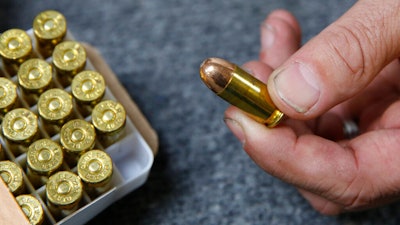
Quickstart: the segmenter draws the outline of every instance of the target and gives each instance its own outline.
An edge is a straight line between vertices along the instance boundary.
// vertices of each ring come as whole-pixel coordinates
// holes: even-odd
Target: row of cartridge
[[[81,200],[84,194],[95,199],[110,188],[113,172],[113,162],[105,150],[123,136],[126,119],[125,108],[117,101],[103,98],[107,89],[103,76],[94,70],[87,69],[87,57],[85,48],[81,43],[66,39],[67,25],[65,18],[60,12],[49,10],[40,13],[34,18],[32,34],[20,29],[10,29],[0,34],[0,119],[1,123],[0,142],[0,176],[16,199],[31,224],[49,223],[45,216],[51,216],[55,222],[74,212],[83,204]]]

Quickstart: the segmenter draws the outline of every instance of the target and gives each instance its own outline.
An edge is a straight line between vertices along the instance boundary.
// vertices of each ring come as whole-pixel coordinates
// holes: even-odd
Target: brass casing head
[[[104,79],[102,75],[95,71],[91,71],[87,70],[88,71],[83,71],[77,74],[73,79],[71,85],[72,94],[78,102],[86,104],[94,105],[101,101],[105,93],[106,87]]]
[[[47,58],[52,55],[54,49],[56,45],[63,41],[66,35],[67,31],[67,23],[65,18],[60,12],[52,10],[48,10],[40,13],[36,16],[33,22],[33,30],[35,37],[37,41],[37,48],[41,55],[45,58]]]
[[[71,41],[64,41],[56,46],[53,52],[53,63],[58,74],[64,76],[68,76],[72,77],[81,71],[85,67],[86,63],[86,52],[83,46],[79,42]]]
[[[113,166],[112,161],[110,157],[106,152],[99,150],[90,150],[81,156],[78,162],[77,167],[78,175],[87,186],[92,187],[101,187],[107,184],[110,180],[112,176],[113,170]]]
[[[34,19],[33,24],[33,28],[34,34],[37,39],[40,43],[44,43],[46,44],[50,43],[54,45],[54,46],[63,40],[64,36],[66,35],[67,29],[67,23],[65,18],[60,12],[53,10],[49,10],[39,13]]]
[[[41,225],[44,221],[44,211],[39,200],[31,195],[25,194],[16,197],[16,200],[18,204],[28,219],[30,224],[33,225]]]
[[[81,119],[76,119],[68,122],[62,126],[60,134],[60,140],[61,144],[67,153],[76,155],[80,155],[89,150],[92,149],[95,143],[96,134],[93,125],[86,121]]]
[[[26,32],[22,30],[18,29],[11,29],[6,31],[0,35],[0,54],[5,62],[6,63],[15,63],[19,65],[31,56],[32,52],[32,43],[30,38]]]
[[[0,113],[3,114],[11,110],[17,101],[18,96],[17,95],[17,88],[15,84],[13,82],[6,78],[0,77]]]
[[[217,58],[209,58],[203,62],[200,68],[200,75],[205,84],[219,96],[231,104],[241,109],[247,113],[258,122],[266,124],[269,127],[274,127],[284,118],[284,114],[276,108],[269,95],[266,85],[236,65],[225,60]]]
[[[20,194],[24,189],[23,173],[21,168],[15,163],[7,160],[8,161],[0,161],[0,176],[9,188],[10,192],[16,195]]]
[[[35,59],[30,59],[24,62],[20,67],[18,71],[18,82],[21,87],[26,91],[31,93],[40,94],[46,90],[50,85],[52,81],[52,66],[44,60],[37,58],[33,58]]]
[[[18,143],[30,143],[35,136],[38,132],[38,119],[36,115],[28,109],[22,108],[18,108],[10,111],[4,116],[2,123],[2,131],[4,136],[9,140]]]
[[[40,95],[38,102],[38,111],[40,116],[45,120],[51,123],[58,124],[63,124],[72,114],[73,110],[73,106],[72,97],[69,93],[62,89],[54,88],[46,91]]]
[[[46,197],[49,203],[54,206],[58,207],[59,209],[68,210],[72,209],[78,205],[81,198],[82,198],[83,188],[80,177],[75,174],[71,172],[67,171],[60,171],[49,177],[49,179],[46,185]]]
[[[112,135],[114,133],[120,131],[124,127],[126,120],[126,112],[123,106],[119,103],[112,100],[106,100],[97,104],[94,108],[92,114],[92,123],[99,132],[103,134],[108,134]]]
[[[29,146],[27,154],[27,165],[30,170],[34,173],[38,175],[49,176],[58,170],[61,166],[63,162],[63,152],[61,146],[57,143],[49,139],[41,139],[34,142]]]

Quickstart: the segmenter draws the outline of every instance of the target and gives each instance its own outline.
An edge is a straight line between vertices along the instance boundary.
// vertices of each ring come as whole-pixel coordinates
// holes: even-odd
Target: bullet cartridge
[[[0,121],[5,114],[13,108],[15,107],[18,101],[17,88],[15,84],[13,82],[6,78],[2,77],[0,77]]]
[[[62,165],[63,161],[63,152],[61,146],[55,142],[50,139],[39,139],[31,144],[28,149],[27,154],[27,174],[31,181],[34,186],[37,187],[46,183],[49,176],[59,170]]]
[[[106,152],[99,150],[90,150],[81,156],[78,162],[77,167],[77,171],[79,176],[83,182],[85,187],[88,192],[96,195],[104,192],[108,190],[110,186],[110,181],[112,177],[113,171],[113,165],[112,161],[110,157]]]
[[[79,73],[74,77],[71,84],[71,88],[72,94],[75,100],[76,100],[77,106],[81,114],[85,117],[91,114],[92,109],[97,103],[101,101],[105,93],[106,87],[104,79],[102,75],[95,71],[86,70]]]
[[[269,96],[268,90],[266,85],[236,65],[225,60],[217,58],[209,58],[202,63],[200,69],[200,74],[201,78],[206,85],[220,97],[228,102],[244,111],[254,119],[259,122],[265,124],[269,127],[275,127],[284,118],[284,114],[278,109],[276,107]]]
[[[64,87],[70,85],[73,77],[78,73],[83,70],[86,64],[86,52],[83,46],[79,42],[71,41],[65,41],[58,44],[55,48],[52,55],[53,59],[53,64],[56,70],[58,79],[59,81]]]
[[[47,204],[49,208],[52,213],[60,215],[63,217],[73,212],[78,208],[83,192],[83,186],[80,178],[75,174],[71,172],[67,171],[60,171],[50,176],[48,181],[46,185],[46,194]]]
[[[69,93],[62,89],[54,88],[46,91],[40,95],[37,106],[39,115],[41,119],[41,123],[49,135],[50,136],[54,135],[54,134],[58,133],[62,125],[67,121],[72,118],[73,112],[73,104],[72,97]]]
[[[28,220],[31,225],[41,225],[44,221],[44,211],[39,200],[31,195],[25,194],[24,195],[20,195],[16,197],[16,200],[18,204],[21,208],[23,212],[26,216]]]
[[[26,102],[31,106],[37,103],[37,101],[41,93],[42,93],[50,87],[52,83],[52,66],[44,60],[37,58],[33,58],[35,59],[30,59],[21,64],[17,74],[18,76],[18,83],[22,90],[23,97]]]
[[[15,196],[20,194],[25,190],[25,186],[23,178],[23,173],[21,168],[15,163],[11,161],[5,160],[7,161],[0,161],[0,176],[6,184],[11,193],[15,195]]]
[[[60,12],[53,10],[48,10],[40,13],[34,18],[33,25],[33,29],[35,37],[36,38],[39,51],[44,58],[47,58],[52,55],[52,53],[56,45],[62,42],[67,32],[67,23],[65,17]]]
[[[100,142],[106,147],[118,140],[123,133],[124,128],[126,120],[126,112],[122,104],[112,100],[106,100],[97,104],[94,108],[92,112],[92,123],[96,129],[99,137]]]
[[[93,125],[86,121],[81,119],[75,119],[68,122],[62,126],[60,134],[60,141],[63,148],[65,152],[65,156],[68,161],[72,165],[77,162],[78,158],[87,151],[92,149],[94,146],[96,138],[96,133]]]
[[[6,138],[8,147],[12,151],[17,155],[23,153],[27,151],[27,147],[38,137],[38,121],[37,117],[34,113],[27,109],[23,108],[17,108],[8,112],[4,117],[1,128],[3,136]]]
[[[29,58],[32,57],[33,51],[31,39],[25,31],[18,29],[9,29],[0,35],[0,56],[2,57],[4,66],[9,75],[12,76],[16,74],[18,69],[21,64]]]

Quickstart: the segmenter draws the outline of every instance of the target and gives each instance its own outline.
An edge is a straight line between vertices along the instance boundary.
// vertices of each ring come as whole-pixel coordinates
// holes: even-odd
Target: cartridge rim
[[[35,17],[33,23],[33,27],[34,33],[38,40],[50,41],[55,42],[52,44],[56,44],[61,41],[64,37],[67,31],[67,23],[64,15],[57,11],[53,10],[48,10],[40,13]]]
[[[38,111],[40,116],[44,119],[51,122],[64,122],[64,120],[70,116],[73,110],[73,104],[71,95],[69,93],[62,89],[57,88],[53,88],[46,91],[40,95],[38,102]]]
[[[23,108],[19,108],[9,111],[4,117],[2,123],[2,131],[5,137],[10,140],[16,142],[30,141],[38,132],[38,122],[37,117],[34,113],[27,109]]]
[[[44,211],[39,200],[33,196],[28,194],[24,194],[16,197],[16,200],[18,204],[28,219],[30,223],[31,224],[35,225],[40,224],[44,221]]]
[[[18,71],[18,81],[19,85],[25,89],[30,91],[39,93],[43,92],[45,88],[49,86],[52,80],[52,69],[51,65],[44,60],[36,58],[34,59],[30,59],[22,63]]]
[[[4,112],[8,111],[15,103],[17,100],[17,88],[15,84],[11,81],[9,79],[0,77],[0,110],[2,110]]]
[[[5,160],[7,161],[0,161],[0,176],[7,185],[10,191],[14,194],[16,194],[22,191],[24,182],[23,179],[23,173],[21,168],[15,163],[11,161]]]
[[[105,82],[103,76],[99,73],[95,71],[91,71],[87,70],[88,71],[83,71],[77,74],[72,81],[71,88],[73,96],[79,101],[82,102],[91,103],[95,104],[101,100],[105,93]]]
[[[46,185],[46,196],[48,201],[52,204],[61,208],[66,209],[73,208],[77,204],[78,204],[82,196],[83,188],[80,177],[75,174],[71,172],[67,171],[60,171],[50,176],[48,181]]]
[[[119,103],[112,100],[106,100],[97,104],[94,108],[92,114],[92,122],[95,128],[102,133],[109,133],[117,131],[122,128],[125,124],[126,118],[126,112],[122,104]]]
[[[62,73],[68,73],[73,76],[83,69],[86,63],[86,52],[82,45],[78,42],[74,41],[65,41],[58,44],[55,48],[53,52],[53,63],[57,70]]]
[[[73,153],[81,154],[94,147],[95,140],[96,134],[93,125],[86,121],[81,119],[74,119],[64,124],[61,129],[60,136],[60,141],[66,152]]]
[[[17,60],[25,57],[31,54],[32,50],[32,45],[31,40],[27,33],[24,31],[20,29],[9,29],[0,35],[0,55],[4,58],[10,60]]]
[[[99,150],[90,150],[81,156],[78,162],[77,170],[79,175],[83,182],[93,187],[97,186],[101,186],[105,183],[109,181],[112,175],[113,171],[112,159],[110,157],[106,152]]]
[[[31,170],[40,175],[49,176],[60,168],[63,162],[63,154],[61,146],[57,143],[49,139],[41,139],[34,142],[29,146],[27,154],[27,165]]]

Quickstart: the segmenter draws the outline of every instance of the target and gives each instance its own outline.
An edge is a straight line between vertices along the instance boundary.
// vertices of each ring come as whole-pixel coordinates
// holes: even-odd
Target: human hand
[[[343,16],[298,50],[300,43],[300,28],[294,17],[285,11],[275,11],[267,18],[262,27],[260,60],[247,63],[243,66],[261,80],[267,82],[271,97],[278,108],[291,118],[272,130],[254,121],[235,107],[230,107],[225,114],[225,122],[242,143],[245,150],[256,163],[267,172],[295,186],[314,208],[324,214],[337,214],[342,212],[366,209],[397,200],[400,196],[400,100],[400,64],[398,58],[400,54],[400,2],[395,0],[379,1],[365,0],[358,2]],[[351,139],[346,139],[343,129],[343,121],[350,119],[356,121],[359,128],[359,135]]]

